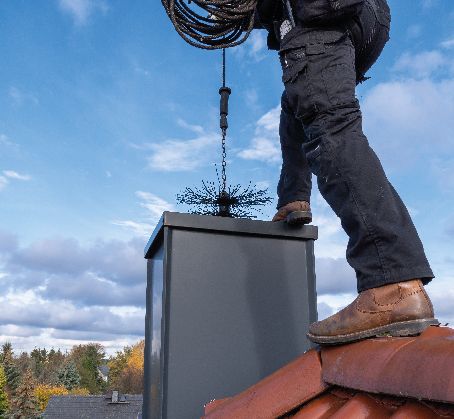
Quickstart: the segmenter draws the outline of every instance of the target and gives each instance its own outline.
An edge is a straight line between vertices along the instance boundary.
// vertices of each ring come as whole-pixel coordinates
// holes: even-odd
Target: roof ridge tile
[[[357,390],[374,393],[403,396],[449,403],[454,403],[454,330],[447,328],[431,326],[428,331],[415,338],[375,338],[340,346],[326,347],[321,349],[323,379],[328,383]]]
[[[205,408],[205,419],[220,419],[224,418],[247,419],[273,419],[291,411],[325,391],[328,387],[322,380],[322,372],[320,354],[314,350],[310,350],[290,363],[241,393],[214,407],[210,402]]]

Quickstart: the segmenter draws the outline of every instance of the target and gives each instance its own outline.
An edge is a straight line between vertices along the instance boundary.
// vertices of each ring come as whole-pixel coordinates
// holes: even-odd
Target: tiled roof
[[[52,396],[42,417],[45,419],[136,419],[141,412],[142,408],[142,395],[126,395],[125,396],[126,403],[111,403],[111,399],[103,395],[99,396],[92,395],[90,396]]]
[[[376,338],[340,346],[326,347],[309,351],[294,361],[238,395],[209,403],[205,408],[205,419],[268,419],[281,418],[304,419],[323,419],[327,418],[344,419],[381,418],[404,419],[454,418],[454,330],[446,327],[430,327],[421,336],[402,338]]]

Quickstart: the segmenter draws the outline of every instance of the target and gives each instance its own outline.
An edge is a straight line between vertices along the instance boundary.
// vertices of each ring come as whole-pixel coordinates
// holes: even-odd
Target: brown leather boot
[[[430,325],[438,325],[439,323],[434,317],[433,307],[420,279],[407,281],[374,288],[361,292],[353,302],[342,310],[324,320],[313,323],[309,329],[308,338],[315,343],[324,344],[340,344],[370,337],[387,335],[394,336],[404,336],[417,335]]]
[[[279,208],[277,212],[274,216],[272,220],[273,222],[285,220],[288,224],[309,224],[312,220],[312,216],[309,202],[303,201],[294,201],[283,206]]]

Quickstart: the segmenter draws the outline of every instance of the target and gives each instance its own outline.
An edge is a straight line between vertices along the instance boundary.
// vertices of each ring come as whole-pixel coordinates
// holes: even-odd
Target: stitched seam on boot
[[[415,291],[414,291],[408,294],[405,294],[401,296],[400,300],[402,300],[406,298],[420,293],[424,291],[420,289]]]
[[[402,294],[401,292],[401,297],[393,303],[386,304],[382,304],[376,300],[375,296],[375,292],[373,295],[374,295],[373,298],[375,304],[382,307],[396,305],[398,304],[408,297],[409,297],[420,293],[424,291],[420,289],[407,294]],[[427,302],[427,298],[428,297],[424,296]],[[401,291],[403,289],[399,287]]]
[[[366,314],[376,314],[387,313],[393,310],[389,309],[380,311],[371,311],[359,308],[359,300],[357,300],[355,305],[355,309],[359,312]]]
[[[374,303],[380,307],[384,307],[397,305],[398,304],[404,299],[403,297],[399,297],[399,299],[392,303],[386,304],[382,304],[378,302],[375,298],[375,294],[373,299]]]
[[[357,312],[358,311],[365,314],[379,314],[377,315],[389,313],[393,310],[389,309],[378,311],[372,311],[364,310],[357,308]]]

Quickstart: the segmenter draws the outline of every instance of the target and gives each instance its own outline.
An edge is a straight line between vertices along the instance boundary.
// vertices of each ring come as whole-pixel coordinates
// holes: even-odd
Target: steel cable
[[[254,24],[254,15],[256,6],[258,0],[161,0],[164,7],[176,30],[185,41],[191,45],[199,48],[212,50],[232,47],[241,44],[247,39],[253,28]],[[206,12],[205,17],[201,14]]]

